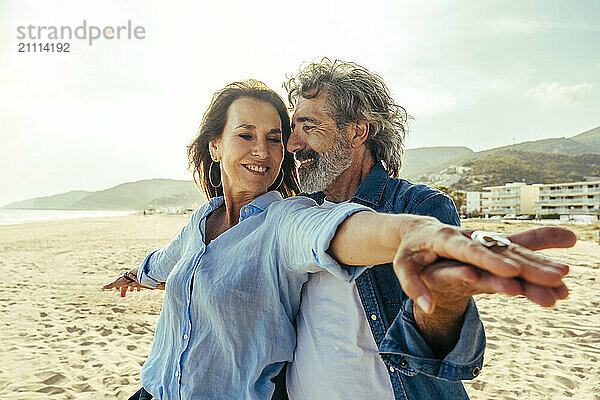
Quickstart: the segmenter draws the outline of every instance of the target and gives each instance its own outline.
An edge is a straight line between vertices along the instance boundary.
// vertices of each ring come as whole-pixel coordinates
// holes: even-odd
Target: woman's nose
[[[261,140],[256,140],[253,147],[252,151],[252,155],[253,155],[261,159],[267,158],[268,153],[267,148],[267,146],[265,142]]]

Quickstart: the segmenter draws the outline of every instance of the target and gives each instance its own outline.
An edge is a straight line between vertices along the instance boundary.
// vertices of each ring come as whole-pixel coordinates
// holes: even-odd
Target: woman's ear
[[[218,162],[220,161],[219,150],[219,144],[217,140],[212,140],[214,141],[209,141],[208,145],[209,149],[210,155],[213,161]]]

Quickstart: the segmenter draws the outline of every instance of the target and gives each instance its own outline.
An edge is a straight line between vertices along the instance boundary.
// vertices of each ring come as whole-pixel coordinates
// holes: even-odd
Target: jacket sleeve
[[[459,339],[454,348],[442,359],[437,358],[425,340],[421,335],[415,320],[413,312],[413,301],[403,293],[403,303],[400,311],[388,330],[380,346],[380,353],[385,358],[401,372],[410,376],[420,373],[449,381],[455,381],[472,379],[478,375],[483,365],[483,357],[486,343],[483,325],[473,299],[469,302],[461,329]],[[411,210],[411,214],[415,214],[432,216],[444,223],[459,226],[460,220],[453,202],[447,195],[438,192],[424,200]]]

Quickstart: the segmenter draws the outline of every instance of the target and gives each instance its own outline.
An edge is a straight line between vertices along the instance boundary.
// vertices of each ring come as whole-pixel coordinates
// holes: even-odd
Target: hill
[[[412,176],[426,170],[459,157],[467,157],[475,154],[472,150],[466,147],[449,147],[440,146],[438,147],[426,147],[406,150],[402,160],[402,169],[400,175],[403,176]]]
[[[600,146],[600,127],[597,128],[587,131],[576,136],[572,137],[572,139],[577,141],[585,145],[594,150],[589,151],[599,152]]]
[[[161,179],[153,179],[126,183],[104,190],[94,192],[74,191],[57,195],[26,200],[9,204],[1,208],[40,209],[120,210],[139,210],[152,207],[171,207],[194,208],[204,202],[205,198],[198,190],[192,181]]]
[[[50,196],[36,198],[15,202],[7,205],[1,208],[36,209],[69,209],[73,205],[90,194],[92,192],[84,191],[71,191],[66,193]]]
[[[478,152],[469,153],[465,153],[453,159],[447,160],[427,169],[413,170],[409,173],[405,172],[402,175],[413,181],[433,184],[441,184],[452,186],[456,184],[460,177],[449,178],[449,177],[440,177],[440,172],[446,170],[451,166],[466,166],[468,163],[478,159],[484,159],[495,155],[501,158],[504,153],[511,151],[519,151],[527,153],[561,154],[566,155],[580,155],[592,153],[600,153],[600,126],[593,129],[569,138],[554,138],[524,142],[508,146],[504,146]],[[568,169],[572,166],[564,166]],[[586,175],[597,175],[590,173]],[[515,179],[509,179],[507,182]]]
[[[600,176],[600,154],[596,153],[580,154],[575,155],[509,150],[504,150],[465,162],[463,166],[467,168],[453,188],[463,190],[480,190],[485,186],[503,185],[508,182],[524,182],[528,184],[541,183],[554,183],[576,181],[582,181],[591,176]]]

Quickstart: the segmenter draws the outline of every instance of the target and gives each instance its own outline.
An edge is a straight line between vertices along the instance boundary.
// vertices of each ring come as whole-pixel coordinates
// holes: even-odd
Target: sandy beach
[[[162,292],[147,290],[121,298],[116,291],[103,291],[101,286],[123,271],[139,263],[148,252],[166,244],[187,221],[187,216],[133,216],[34,223],[0,227],[0,272],[5,282],[0,288],[0,341],[4,349],[0,357],[0,399],[99,399],[110,398],[125,399],[139,388],[139,371],[150,349],[155,325],[162,303]],[[572,268],[566,282],[571,292],[570,297],[553,308],[542,308],[523,299],[500,296],[478,296],[476,300],[486,328],[488,343],[483,371],[477,379],[465,384],[472,399],[600,399],[600,245],[594,241],[598,233],[590,227],[574,226],[581,240],[573,249],[544,251],[547,255],[566,261]],[[517,231],[533,223],[486,223],[470,221],[466,225],[506,231]]]

